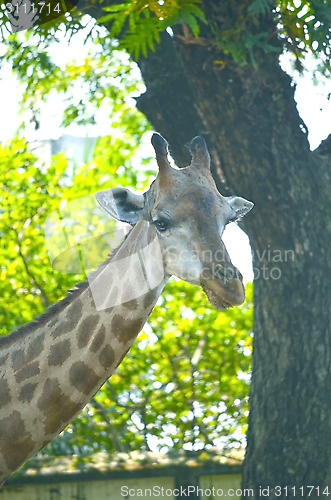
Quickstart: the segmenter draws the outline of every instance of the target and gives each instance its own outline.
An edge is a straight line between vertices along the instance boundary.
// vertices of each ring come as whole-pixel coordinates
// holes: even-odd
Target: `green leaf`
[[[248,8],[248,12],[256,16],[261,15],[259,14],[265,15],[271,12],[272,8],[273,8],[274,4],[273,0],[254,0]]]

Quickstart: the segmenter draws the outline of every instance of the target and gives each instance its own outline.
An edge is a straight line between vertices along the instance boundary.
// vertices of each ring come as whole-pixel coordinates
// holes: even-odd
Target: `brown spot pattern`
[[[15,376],[17,383],[19,383],[29,378],[39,374],[40,372],[39,366],[39,362],[35,362],[27,365],[22,368],[16,373],[15,372]]]
[[[42,418],[44,423],[45,435],[54,434],[61,431],[65,426],[78,412],[83,407],[82,403],[73,402],[70,398],[63,393],[57,379],[46,379],[44,386],[43,391],[38,401],[37,405],[42,414]]]
[[[129,310],[136,310],[138,306],[138,301],[135,299],[130,300],[132,301],[128,301],[123,303],[123,307]]]
[[[142,319],[126,320],[119,314],[115,314],[112,320],[111,326],[111,330],[114,335],[118,341],[124,344],[136,337],[141,329],[144,323]]]
[[[33,339],[31,343],[28,345],[26,349],[18,349],[12,353],[12,361],[13,371],[17,371],[24,367],[39,357],[44,347],[43,339],[45,335],[39,335]]]
[[[105,325],[101,325],[91,344],[90,349],[91,351],[95,353],[98,352],[101,347],[104,343],[106,336],[106,330]]]
[[[82,315],[82,305],[81,300],[77,298],[66,310],[66,316],[54,330],[51,335],[55,339],[59,337],[72,331],[76,326],[80,320]]]
[[[12,353],[12,366],[13,370],[17,370],[21,368],[24,363],[25,353],[23,349],[18,349]]]
[[[86,395],[86,396],[96,389],[97,385],[102,383],[99,376],[85,363],[80,360],[72,365],[69,371],[69,379],[71,384],[75,388],[80,392]]]
[[[7,362],[9,355],[9,354],[4,355],[6,356],[1,356],[0,359],[0,366],[2,366]]]
[[[27,432],[25,428],[24,423],[18,411],[15,411],[6,418],[0,420],[1,449],[7,466],[10,470],[14,470],[20,466],[29,456],[33,450],[35,445],[29,434]]]
[[[0,401],[1,407],[7,405],[11,400],[11,398],[9,390],[9,386],[6,380],[0,380]]]
[[[110,368],[114,362],[115,360],[115,355],[114,351],[110,345],[106,345],[102,350],[99,356],[99,361],[102,367],[105,368]]]
[[[144,297],[143,302],[144,310],[146,310],[154,306],[156,297],[155,298],[155,294],[153,291],[149,291]]]
[[[19,400],[23,403],[30,403],[34,395],[36,387],[37,387],[37,383],[26,383],[22,388],[19,395]]]
[[[71,352],[70,346],[70,342],[67,338],[67,340],[60,341],[54,345],[52,345],[50,349],[50,353],[48,357],[48,361],[49,365],[53,366],[62,365],[65,360],[70,356]]]
[[[79,325],[77,337],[78,337],[78,341],[77,344],[79,348],[83,348],[87,345],[91,338],[97,325],[98,321],[99,318],[97,314],[95,314],[84,319],[80,325]]]

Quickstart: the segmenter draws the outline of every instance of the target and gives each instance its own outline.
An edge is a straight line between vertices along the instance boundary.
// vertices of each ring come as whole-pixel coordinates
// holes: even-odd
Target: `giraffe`
[[[115,370],[131,346],[150,314],[166,282],[171,275],[203,287],[211,304],[219,310],[244,302],[244,289],[240,273],[232,264],[221,238],[227,222],[239,219],[253,207],[253,203],[239,197],[223,197],[217,189],[210,170],[210,159],[206,144],[202,137],[195,137],[188,146],[193,160],[188,167],[177,169],[169,164],[167,142],[159,134],[153,134],[152,139],[159,171],[157,176],[147,192],[136,194],[123,187],[115,187],[96,194],[97,201],[112,217],[131,224],[132,228],[123,243],[102,265],[63,299],[34,320],[6,337],[0,338],[0,485],[26,461],[60,433],[88,402]]]

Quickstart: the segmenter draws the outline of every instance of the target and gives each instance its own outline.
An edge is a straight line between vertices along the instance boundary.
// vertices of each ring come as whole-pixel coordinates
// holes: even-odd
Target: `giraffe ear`
[[[243,198],[235,196],[231,196],[225,198],[228,203],[232,209],[233,213],[233,219],[236,220],[241,218],[247,214],[253,207],[254,203],[247,200]]]
[[[126,188],[116,187],[96,193],[96,198],[101,207],[115,219],[126,223],[134,224],[139,221],[142,217],[145,204],[145,200],[144,196],[133,193]]]

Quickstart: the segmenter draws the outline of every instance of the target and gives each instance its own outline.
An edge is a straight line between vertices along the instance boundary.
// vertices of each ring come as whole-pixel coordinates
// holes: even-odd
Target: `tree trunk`
[[[254,257],[255,281],[255,310],[253,368],[250,398],[250,413],[247,452],[244,467],[243,488],[253,488],[255,499],[267,494],[271,498],[329,498],[325,494],[327,484],[331,496],[331,410],[330,271],[328,246],[331,232],[329,190],[330,182],[330,156],[321,158],[309,151],[306,130],[297,113],[290,79],[278,66],[278,53],[255,50],[253,64],[237,65],[218,48],[215,37],[244,7],[245,1],[229,3],[216,0],[204,0],[201,5],[209,24],[204,25],[198,40],[192,38],[182,26],[176,27],[173,38],[165,33],[155,52],[138,61],[148,90],[136,103],[158,131],[169,141],[174,158],[180,167],[190,161],[183,145],[195,135],[204,135],[211,153],[213,174],[223,195],[241,195],[255,202],[255,208],[245,219],[245,227],[251,239]],[[265,18],[252,31],[276,32],[272,18]]]

